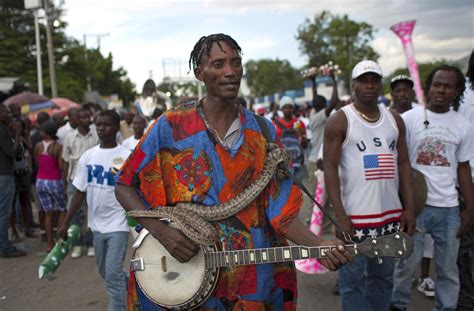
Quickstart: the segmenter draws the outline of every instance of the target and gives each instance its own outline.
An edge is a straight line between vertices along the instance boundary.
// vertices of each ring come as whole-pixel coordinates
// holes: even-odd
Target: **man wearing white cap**
[[[278,137],[288,153],[293,166],[295,178],[300,181],[302,174],[302,167],[304,160],[304,151],[307,147],[308,143],[306,135],[306,128],[303,122],[294,116],[295,102],[290,96],[283,96],[280,100],[279,104],[280,108],[283,113],[283,117],[276,118],[273,122],[275,126],[276,132]]]
[[[413,108],[414,103],[413,102],[415,98],[415,93],[413,89],[414,84],[411,78],[405,75],[396,75],[390,82],[391,94],[393,101],[392,107],[390,108],[401,114]]]
[[[382,72],[378,64],[372,61],[367,60],[359,63],[355,66],[352,73],[354,102],[344,107],[329,118],[325,129],[323,155],[326,185],[329,199],[333,207],[336,220],[346,232],[350,234],[355,242],[360,242],[369,237],[381,236],[403,230],[413,235],[414,229],[414,211],[413,194],[411,186],[411,171],[405,138],[405,127],[398,113],[378,107],[377,101],[382,89]],[[376,259],[360,256],[339,271],[339,288],[342,310],[388,310],[393,283],[394,258],[383,258],[382,264]],[[403,203],[400,200],[400,191]]]

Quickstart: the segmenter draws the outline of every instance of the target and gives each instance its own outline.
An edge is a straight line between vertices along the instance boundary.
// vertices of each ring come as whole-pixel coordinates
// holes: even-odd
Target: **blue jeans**
[[[343,266],[340,270],[339,275],[339,288],[342,310],[347,311],[358,311],[362,310],[369,311],[384,311],[389,310],[391,291],[392,293],[392,281],[394,265],[394,258],[382,257],[382,263],[379,263],[377,258],[369,258],[360,256],[355,258],[353,262]]]
[[[0,239],[0,253],[6,255],[12,251],[12,246],[9,240],[8,233],[10,222],[10,212],[12,208],[13,201],[15,192],[15,180],[13,175],[0,175]]]
[[[456,234],[460,227],[459,207],[438,207],[426,206],[416,220],[417,229],[421,231],[414,234],[414,250],[412,255],[405,261],[398,261],[395,266],[394,279],[394,285],[391,302],[394,306],[400,308],[404,308],[411,302],[411,286],[419,267],[423,255],[424,245],[424,233],[430,233],[434,241],[434,259],[437,273],[436,280],[434,306],[433,310],[455,310],[457,302],[460,285],[458,272],[457,261],[460,240],[456,238]]]
[[[74,246],[83,246],[92,247],[92,234],[91,230],[87,226],[87,205],[84,199],[80,208],[76,212],[71,220],[71,224],[77,224],[81,229],[81,234],[79,239]],[[67,186],[67,197],[68,195],[67,204],[67,208],[69,209],[71,202],[72,197],[76,189],[73,185],[72,181],[68,181]]]
[[[126,309],[127,283],[128,274],[123,268],[123,260],[124,262],[127,246],[129,232],[117,232],[105,233],[93,232],[93,244],[95,252],[96,264],[100,275],[105,280],[109,297],[108,311],[121,311]]]

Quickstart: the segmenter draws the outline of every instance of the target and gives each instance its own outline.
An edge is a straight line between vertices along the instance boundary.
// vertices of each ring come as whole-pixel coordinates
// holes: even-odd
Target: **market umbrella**
[[[57,97],[59,98],[53,98],[50,100],[54,105],[47,109],[42,110],[46,112],[51,116],[57,113],[61,114],[62,116],[66,116],[69,109],[74,108],[80,108],[81,106],[80,104],[73,101],[67,98],[61,98]],[[40,111],[36,111],[29,114],[29,117],[31,121],[36,125],[37,113]]]
[[[28,92],[23,92],[10,97],[5,100],[4,103],[7,106],[14,104],[21,105],[21,112],[24,114],[32,112],[35,112],[47,109],[53,107],[54,103],[50,101],[48,97],[43,96],[36,93]]]
[[[67,98],[61,98],[57,97],[59,98],[54,98],[50,100],[60,109],[55,109],[54,108],[53,113],[58,113],[58,112],[64,115],[66,115],[68,110],[72,108],[80,108],[81,106],[80,104],[73,101]]]
[[[49,101],[49,98],[38,94],[37,93],[27,92],[23,92],[18,94],[17,94],[10,97],[5,100],[4,103],[7,107],[8,106],[12,104],[17,104],[21,105],[30,104],[41,103]]]

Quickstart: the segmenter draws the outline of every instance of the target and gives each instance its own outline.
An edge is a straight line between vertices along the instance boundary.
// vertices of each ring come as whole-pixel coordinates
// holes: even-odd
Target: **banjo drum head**
[[[144,271],[135,270],[136,279],[140,288],[150,300],[159,305],[170,308],[176,308],[185,307],[196,295],[199,291],[204,279],[206,271],[204,258],[204,254],[202,249],[188,263],[181,263],[168,253],[168,251],[154,238],[149,233],[136,251],[134,258],[144,258]]]

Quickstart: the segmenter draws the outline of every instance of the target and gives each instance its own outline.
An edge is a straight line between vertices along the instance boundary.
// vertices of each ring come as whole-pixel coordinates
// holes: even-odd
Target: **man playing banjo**
[[[275,139],[275,130],[269,121],[265,121],[266,129],[250,111],[233,103],[238,94],[243,71],[240,46],[229,35],[214,34],[200,38],[190,55],[190,64],[197,79],[205,83],[208,95],[199,101],[185,104],[166,112],[154,123],[120,171],[116,188],[116,196],[124,208],[139,215],[143,210],[172,211],[186,220],[179,230],[154,218],[136,217],[137,221],[180,263],[189,262],[199,251],[198,238],[191,240],[194,230],[200,229],[215,237],[225,250],[261,249],[288,245],[286,239],[305,246],[335,245],[323,261],[323,265],[334,271],[352,259],[351,253],[342,246],[341,240],[323,241],[306,229],[296,217],[303,202],[301,193],[289,177],[276,174],[274,169],[270,178],[264,184],[261,177],[267,174],[268,150],[268,132]],[[293,264],[284,263],[276,264],[265,263],[230,266],[224,267],[214,292],[199,308],[219,310],[295,310],[297,295],[296,274]],[[160,306],[144,293],[135,279],[135,273],[131,271],[127,304],[130,310],[139,307],[143,310],[160,310]],[[192,223],[189,211],[180,210],[180,206],[187,206],[188,210],[210,207],[210,213],[229,213],[225,218],[211,222],[212,231]],[[187,236],[182,232],[188,229],[191,233]],[[257,258],[267,258],[261,252]],[[255,258],[251,255],[247,259],[251,262]],[[250,193],[257,193],[253,198]]]

